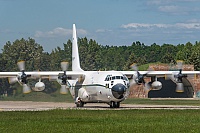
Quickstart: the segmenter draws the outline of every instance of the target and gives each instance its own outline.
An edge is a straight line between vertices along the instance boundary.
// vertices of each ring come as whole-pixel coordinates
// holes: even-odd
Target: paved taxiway
[[[40,102],[22,101],[0,101],[0,111],[38,111],[56,109],[76,109],[75,105],[74,103],[54,102]],[[114,109],[114,110],[131,109],[200,109],[200,106],[195,106],[177,105],[156,105],[130,104],[121,104],[121,107],[119,108]],[[100,103],[88,103],[82,108],[81,109],[100,110],[110,110],[109,105]]]

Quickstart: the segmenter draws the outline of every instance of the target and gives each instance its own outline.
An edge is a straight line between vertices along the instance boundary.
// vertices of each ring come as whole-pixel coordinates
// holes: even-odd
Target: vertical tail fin
[[[73,24],[73,30],[72,45],[72,71],[83,71],[80,66],[79,54],[78,49],[77,39],[76,28],[75,24]]]

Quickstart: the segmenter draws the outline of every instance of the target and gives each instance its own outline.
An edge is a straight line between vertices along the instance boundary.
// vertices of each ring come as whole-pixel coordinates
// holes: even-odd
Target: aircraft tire
[[[76,107],[84,107],[84,103],[81,101],[77,103],[76,102]]]
[[[120,102],[116,102],[112,101],[110,105],[110,108],[119,108],[120,106]]]
[[[120,102],[116,102],[116,108],[119,108],[120,106]]]

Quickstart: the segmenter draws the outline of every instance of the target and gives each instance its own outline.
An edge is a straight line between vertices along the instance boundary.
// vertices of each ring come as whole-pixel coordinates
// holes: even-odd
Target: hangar
[[[136,86],[130,89],[130,97],[139,98],[189,98],[200,97],[200,92],[198,88],[199,85],[200,87],[200,83],[198,77],[195,81],[192,77],[183,78],[184,92],[180,93],[181,92],[176,92],[176,83],[175,83],[171,80],[165,80],[165,78],[164,77],[160,77],[156,79],[162,83],[162,89],[158,90],[152,90],[148,92],[145,92],[143,88],[143,86]],[[176,66],[172,66],[165,64],[153,64],[155,65],[150,65],[149,68],[150,70],[161,71],[175,70],[178,67]],[[183,65],[182,68],[183,70],[188,71],[194,71],[194,66],[192,65]],[[146,78],[146,82],[149,82],[150,79]],[[198,74],[197,76],[199,76]]]

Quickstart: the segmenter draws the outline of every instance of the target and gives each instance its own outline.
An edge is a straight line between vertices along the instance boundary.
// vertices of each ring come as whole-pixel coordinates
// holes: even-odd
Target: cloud
[[[147,1],[147,4],[150,5],[161,5],[169,3],[171,0],[150,0],[152,1]]]
[[[152,24],[136,23],[128,23],[130,24],[122,25],[121,27],[126,29],[131,28],[173,28],[177,29],[175,28],[188,29],[200,29],[200,23],[184,23],[168,24]]]
[[[111,32],[113,30],[105,29],[97,29],[96,32],[98,33]]]
[[[176,15],[182,15],[180,14],[185,15],[193,13],[191,12],[196,12],[200,11],[200,8],[198,7],[192,7],[194,8],[181,6],[171,5],[167,5],[165,6],[160,6],[159,5],[158,10],[162,12],[169,13]]]
[[[177,23],[173,26],[176,27],[177,25],[177,27],[185,29],[200,29],[200,23]]]
[[[156,9],[156,10],[161,12],[170,14],[175,15],[187,15],[193,13],[198,13],[196,12],[200,11],[200,8],[196,5],[199,5],[194,3],[195,2],[199,2],[199,0],[152,0],[147,2],[147,5],[154,10]],[[193,4],[190,3],[193,2]]]
[[[127,28],[125,29],[130,28],[151,28],[155,27],[160,28],[167,28],[172,26],[168,24],[152,24],[138,23],[130,23],[128,24],[120,26],[123,28]]]
[[[58,27],[54,29],[53,30],[44,32],[42,31],[36,31],[34,36],[37,38],[52,38],[57,37],[61,36],[59,37],[65,36],[72,35],[72,29],[67,29],[60,27]],[[83,29],[77,29],[78,34],[82,35],[86,35],[87,33],[87,31]]]
[[[200,23],[200,19],[191,19],[186,21],[189,23]]]
[[[181,7],[176,6],[172,5],[167,6],[169,5],[165,6],[159,6],[158,9],[163,12],[173,12],[171,13],[176,12],[180,12],[181,11],[182,13]]]
[[[177,2],[197,2],[200,0],[150,0],[146,2],[148,3],[146,4],[151,5],[162,5],[171,4]]]

